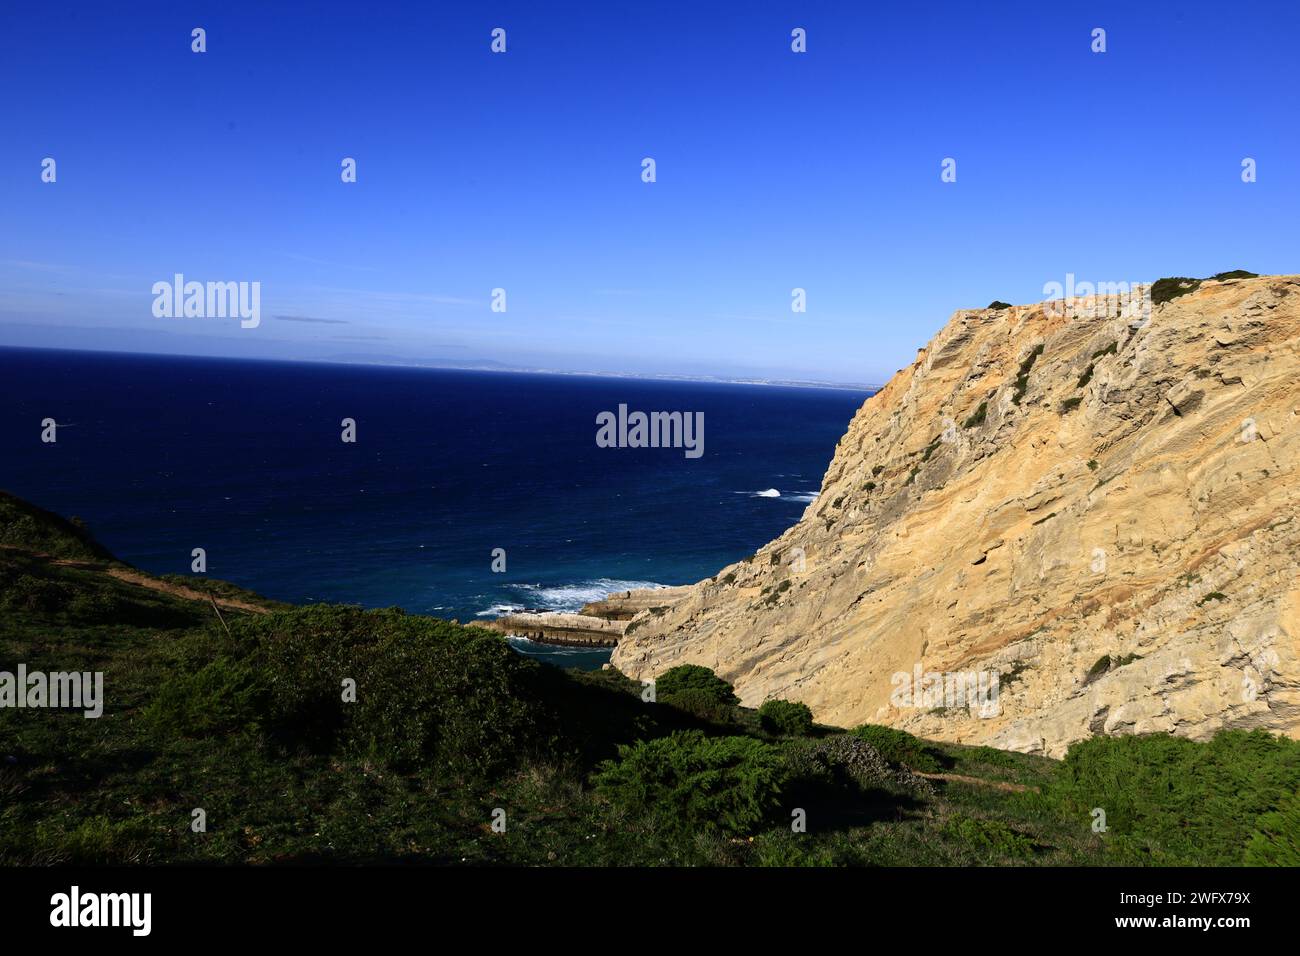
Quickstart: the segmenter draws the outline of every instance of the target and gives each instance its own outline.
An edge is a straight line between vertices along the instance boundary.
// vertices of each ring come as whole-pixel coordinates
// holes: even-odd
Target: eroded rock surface
[[[1155,307],[1144,325],[1103,298],[956,313],[925,350],[860,409],[839,444],[817,497],[798,524],[754,555],[691,587],[668,608],[637,613],[619,642],[612,662],[633,678],[648,678],[682,662],[704,664],[732,682],[748,707],[775,697],[806,702],[818,720],[840,725],[880,722],[936,738],[1060,756],[1071,742],[1099,733],[1169,732],[1200,739],[1226,727],[1260,727],[1300,736],[1300,480],[1300,276],[1204,282],[1197,290]],[[893,691],[918,667],[925,673],[999,672],[997,715],[950,707],[895,706]]]

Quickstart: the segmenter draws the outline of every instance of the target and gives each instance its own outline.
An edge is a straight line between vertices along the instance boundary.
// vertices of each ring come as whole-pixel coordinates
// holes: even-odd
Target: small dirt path
[[[269,613],[271,609],[254,603],[235,598],[223,597],[185,586],[161,580],[131,568],[111,566],[89,561],[70,559],[59,559],[47,554],[27,551],[9,546],[0,545],[5,550],[16,551],[44,561],[52,565],[107,575],[128,584],[180,598],[210,604],[215,603],[219,608],[259,614]]]

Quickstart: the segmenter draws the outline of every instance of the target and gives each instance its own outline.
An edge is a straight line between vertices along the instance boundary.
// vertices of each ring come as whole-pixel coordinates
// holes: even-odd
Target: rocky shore
[[[598,647],[614,647],[639,614],[654,615],[661,614],[687,594],[690,588],[684,586],[623,591],[613,593],[601,600],[587,604],[577,614],[551,611],[524,611],[484,622],[480,626],[511,636],[523,637],[537,642],[569,646]]]

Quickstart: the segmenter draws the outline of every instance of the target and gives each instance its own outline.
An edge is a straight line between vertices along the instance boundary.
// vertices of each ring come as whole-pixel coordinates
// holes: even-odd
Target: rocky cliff
[[[957,312],[917,359],[863,405],[840,442],[817,497],[798,524],[753,556],[688,589],[669,609],[635,616],[615,651],[613,663],[632,677],[649,678],[679,663],[703,663],[734,683],[746,706],[776,697],[806,702],[819,720],[841,725],[882,722],[935,738],[1060,756],[1070,742],[1096,734],[1168,732],[1201,739],[1224,727],[1261,727],[1300,736],[1300,478],[1300,276],[1210,280],[1143,313],[1117,296]],[[961,697],[906,692],[972,674],[997,674],[997,706],[962,706]]]

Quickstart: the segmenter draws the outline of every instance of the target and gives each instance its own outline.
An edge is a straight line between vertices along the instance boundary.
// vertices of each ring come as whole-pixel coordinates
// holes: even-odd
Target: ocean
[[[117,556],[149,572],[190,574],[192,549],[205,548],[208,574],[284,601],[353,603],[458,619],[464,624],[521,608],[576,611],[586,602],[625,588],[692,583],[751,553],[797,521],[814,496],[840,436],[867,393],[844,390],[572,376],[255,361],[0,348],[0,488],[60,514],[80,517]],[[703,413],[703,454],[689,458],[683,448],[597,447],[597,414],[628,410]],[[564,666],[598,667],[610,652],[512,642],[518,651]],[[58,422],[56,443],[41,442],[42,419]],[[341,441],[344,418],[355,420],[356,442]],[[493,571],[495,549],[504,550],[504,572]]]

